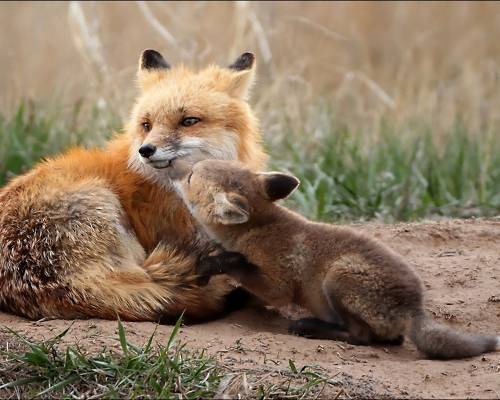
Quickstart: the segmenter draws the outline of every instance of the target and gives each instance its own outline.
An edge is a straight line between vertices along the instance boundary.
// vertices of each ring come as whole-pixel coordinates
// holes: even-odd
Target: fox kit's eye
[[[189,127],[194,125],[200,121],[200,118],[194,117],[186,117],[181,121],[181,125],[185,127]]]
[[[141,125],[143,129],[147,132],[151,131],[152,127],[151,123],[146,121],[147,122],[142,122]]]

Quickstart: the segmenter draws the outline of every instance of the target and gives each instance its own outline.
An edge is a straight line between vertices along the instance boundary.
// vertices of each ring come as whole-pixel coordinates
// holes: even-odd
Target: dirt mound
[[[409,340],[399,347],[358,347],[339,342],[305,339],[286,334],[287,320],[275,311],[250,308],[232,314],[224,319],[181,329],[180,339],[188,343],[188,347],[205,348],[231,369],[259,371],[272,380],[272,370],[278,366],[287,367],[291,358],[299,368],[305,365],[316,365],[324,369],[342,385],[345,394],[367,397],[452,398],[500,398],[500,352],[487,354],[482,357],[456,361],[432,361],[423,359]],[[427,310],[437,319],[470,332],[500,333],[500,219],[482,220],[459,220],[392,225],[372,224],[354,224],[354,228],[382,240],[405,257],[419,272],[427,288],[426,297]],[[74,342],[89,348],[118,347],[115,321],[88,320],[75,322],[65,341]],[[51,337],[68,326],[68,321],[55,320],[40,322],[31,322],[6,314],[0,314],[0,326],[7,326],[31,337]],[[131,340],[138,343],[144,343],[156,326],[151,323],[126,323],[126,327]],[[171,326],[159,326],[156,340],[165,340],[171,332]],[[295,310],[288,310],[287,314],[295,314]]]

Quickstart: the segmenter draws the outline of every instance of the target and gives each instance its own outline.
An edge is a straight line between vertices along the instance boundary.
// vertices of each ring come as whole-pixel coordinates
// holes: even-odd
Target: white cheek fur
[[[178,150],[173,151],[171,147],[159,148],[152,160],[166,158],[181,157],[193,163],[207,159],[234,160],[238,158],[238,152],[239,138],[237,133],[229,130],[215,130],[210,137],[199,137],[187,136],[181,139]],[[140,141],[136,138],[131,145],[128,164],[129,168],[152,182],[156,183],[168,190],[172,190],[172,184],[167,172],[165,169],[156,169],[146,163],[139,154]]]
[[[180,148],[190,154],[186,157],[193,161],[200,161],[204,159],[211,158],[225,160],[233,160],[238,158],[238,146],[239,142],[238,135],[234,132],[226,130],[220,130],[222,131],[216,132],[210,137],[186,137],[182,139]]]

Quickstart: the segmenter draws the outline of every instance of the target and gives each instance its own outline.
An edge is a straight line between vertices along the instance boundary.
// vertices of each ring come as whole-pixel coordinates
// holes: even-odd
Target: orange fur
[[[114,318],[117,314],[129,320],[156,320],[161,317],[174,318],[184,311],[195,319],[207,318],[220,312],[226,295],[232,288],[228,279],[222,278],[205,288],[196,286],[195,266],[197,259],[209,251],[211,245],[201,236],[182,202],[173,191],[166,170],[157,168],[138,155],[138,148],[145,143],[153,143],[168,156],[181,157],[191,162],[206,158],[237,158],[252,168],[261,168],[265,158],[261,145],[257,122],[245,100],[254,72],[253,66],[247,72],[212,66],[197,72],[184,67],[162,68],[145,63],[146,51],[141,58],[138,76],[141,92],[124,133],[116,136],[104,149],[75,148],[62,155],[41,163],[28,173],[13,180],[0,191],[0,307],[28,318],[55,317],[65,318],[86,317]],[[188,116],[200,118],[199,124],[183,127],[179,121]],[[145,132],[142,124],[145,117],[152,124],[151,132]]]

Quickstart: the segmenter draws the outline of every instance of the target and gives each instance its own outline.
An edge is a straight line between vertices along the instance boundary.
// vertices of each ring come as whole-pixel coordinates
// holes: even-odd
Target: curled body
[[[211,66],[197,71],[183,66],[171,67],[159,53],[153,50],[145,50],[140,57],[137,76],[140,92],[124,132],[117,135],[102,149],[74,148],[63,154],[40,163],[24,175],[15,178],[0,191],[0,309],[32,319],[45,318],[99,318],[153,321],[177,319],[183,312],[191,320],[211,319],[224,311],[228,294],[234,289],[227,277],[222,277],[202,288],[197,285],[196,264],[213,249],[204,239],[186,207],[172,187],[167,171],[173,159],[181,158],[191,163],[208,158],[237,159],[256,169],[265,161],[257,122],[247,102],[255,71],[254,57],[246,52],[228,67]]]
[[[382,243],[345,227],[312,222],[274,202],[287,197],[299,184],[298,178],[280,173],[255,173],[237,162],[207,160],[196,164],[191,168],[182,163],[174,166],[176,186],[193,215],[213,239],[217,240],[228,252],[217,257],[205,259],[200,265],[200,273],[208,275],[227,274],[240,281],[242,286],[271,305],[279,306],[293,302],[308,309],[315,317],[291,322],[290,332],[309,337],[338,340],[360,345],[376,343],[401,344],[405,336],[409,336],[420,351],[430,358],[447,359],[468,357],[500,349],[499,336],[471,335],[434,322],[424,311],[422,283],[415,271],[404,259]]]

